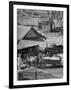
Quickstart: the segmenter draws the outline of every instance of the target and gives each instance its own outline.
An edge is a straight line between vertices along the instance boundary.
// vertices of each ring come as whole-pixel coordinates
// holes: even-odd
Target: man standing
[[[18,54],[18,63],[17,61],[18,66],[18,70],[21,70],[22,62],[21,54]]]

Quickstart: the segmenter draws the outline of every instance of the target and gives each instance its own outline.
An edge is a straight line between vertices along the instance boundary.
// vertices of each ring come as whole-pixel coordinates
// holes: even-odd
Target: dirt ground
[[[32,67],[30,68],[29,68],[25,70],[22,72],[21,73],[21,74],[18,78],[18,80],[29,80],[42,79],[48,79],[61,78],[63,77],[63,68],[56,68],[52,69],[54,68],[44,69],[46,70],[39,69]],[[19,74],[19,73],[18,72],[18,74]]]

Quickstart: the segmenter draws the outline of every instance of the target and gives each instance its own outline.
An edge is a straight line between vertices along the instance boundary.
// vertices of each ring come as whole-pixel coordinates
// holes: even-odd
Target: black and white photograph
[[[59,78],[63,78],[63,30],[64,32],[63,25],[63,11],[59,11],[43,10],[21,9],[17,9],[17,64],[18,80],[27,80],[50,79]]]
[[[50,5],[51,6],[46,6],[39,4],[41,5],[34,5],[36,6],[29,5],[25,4],[27,5],[14,5],[13,18],[13,27],[14,31],[13,36],[14,34],[13,48],[14,46],[13,53],[13,57],[14,55],[13,62],[13,75],[14,85],[28,85],[33,84],[31,85],[38,84],[43,84],[60,83],[67,82],[67,11],[66,7],[54,7]]]

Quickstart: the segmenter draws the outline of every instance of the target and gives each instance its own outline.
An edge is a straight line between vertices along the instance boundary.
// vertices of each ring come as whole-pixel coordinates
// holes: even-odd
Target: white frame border
[[[13,5],[14,10],[13,8],[14,11],[12,12],[14,12],[13,17],[14,15],[13,22],[13,27],[14,25],[13,30],[14,30],[13,33],[14,37],[13,44],[14,48],[13,49],[13,57],[14,55],[13,60],[13,68],[14,66],[13,73],[13,78],[14,76],[13,81],[14,85],[27,85],[34,84],[32,85],[37,84],[43,84],[43,83],[47,84],[52,83],[56,83],[67,82],[67,48],[66,50],[67,46],[67,8],[57,7],[53,7],[49,6],[51,7],[47,7],[43,6],[45,7],[41,6],[35,6],[21,5]],[[64,18],[63,16],[64,20],[64,24],[63,22],[64,30],[64,34],[63,38],[64,42],[63,41],[64,48],[64,52],[63,55],[64,53],[63,61],[64,59],[63,68],[63,74],[64,72],[63,76],[64,75],[62,79],[50,79],[42,80],[38,80],[38,83],[37,80],[33,80],[21,81],[17,81],[17,9],[35,9],[39,10],[37,9],[42,10],[51,10],[64,11]]]

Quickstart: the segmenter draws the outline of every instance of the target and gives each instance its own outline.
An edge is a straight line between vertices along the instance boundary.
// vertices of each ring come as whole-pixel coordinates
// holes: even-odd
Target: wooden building
[[[18,45],[17,50],[18,48],[18,53],[21,53],[24,57],[25,53],[27,56],[27,54],[31,56],[37,56],[37,51],[39,47],[39,46],[36,42],[27,40],[21,40]]]
[[[35,56],[39,53],[37,53],[39,48],[39,42],[41,42],[45,41],[46,37],[44,34],[37,30],[36,30],[32,27],[30,27],[18,26],[19,31],[21,31],[22,28],[22,32],[20,33],[21,32],[17,32],[21,35],[18,36],[22,36],[19,41],[19,38],[18,41],[17,49],[18,53],[21,53],[22,55],[26,54],[30,54],[30,56]]]

